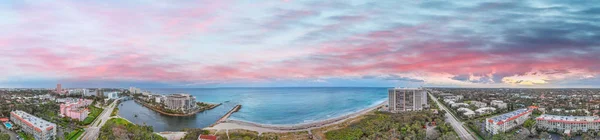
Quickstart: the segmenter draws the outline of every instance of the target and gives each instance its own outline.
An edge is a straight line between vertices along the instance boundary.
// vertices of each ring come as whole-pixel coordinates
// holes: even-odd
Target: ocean
[[[238,104],[242,105],[241,109],[230,117],[231,119],[270,125],[283,125],[307,123],[328,119],[345,115],[365,109],[374,106],[383,102],[387,99],[387,88],[326,88],[322,87],[314,88],[210,88],[188,89],[143,89],[158,94],[187,93],[196,96],[198,102],[223,103],[223,105],[211,110],[199,113],[197,115],[188,117],[173,117],[162,115],[146,108],[132,101],[128,101],[122,102],[119,106],[120,110],[119,115],[137,124],[148,125],[153,126],[156,132],[167,131],[179,131],[185,128],[203,128],[212,124],[223,115]]]

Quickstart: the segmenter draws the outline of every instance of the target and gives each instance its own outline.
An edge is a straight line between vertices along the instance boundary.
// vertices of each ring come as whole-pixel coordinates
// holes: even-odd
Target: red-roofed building
[[[12,111],[10,114],[10,120],[16,125],[20,126],[21,130],[25,132],[33,135],[36,140],[51,140],[56,139],[55,134],[56,136],[56,124],[47,121],[27,113],[23,111],[17,110],[16,111]]]
[[[198,140],[216,140],[219,138],[217,136],[211,135],[199,135]]]
[[[540,128],[544,128],[544,129],[561,131],[566,133],[571,132],[576,132],[580,131],[587,132],[588,130],[592,130],[596,131],[600,130],[600,117],[596,116],[567,116],[549,115],[545,114],[536,118],[536,125]]]
[[[529,117],[532,113],[533,111],[536,107],[533,106],[528,109],[520,109],[507,113],[490,118],[487,118],[486,128],[485,129],[492,134],[496,134],[500,133],[505,132],[516,127],[517,126],[522,125]]]
[[[5,122],[9,121],[9,118],[0,118],[0,122]]]

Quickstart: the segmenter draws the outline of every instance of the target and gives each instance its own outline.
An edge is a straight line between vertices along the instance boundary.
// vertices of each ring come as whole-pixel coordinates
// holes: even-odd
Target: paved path
[[[445,116],[446,120],[446,122],[449,122],[454,129],[455,131],[462,140],[475,140],[475,137],[473,136],[467,131],[462,122],[458,121],[454,116],[449,113],[451,112],[432,95],[434,94],[429,94],[430,98],[435,101],[439,108],[445,110],[446,112]]]
[[[99,135],[100,129],[111,117],[110,116],[117,104],[116,104],[119,99],[118,99],[114,101],[110,104],[110,105],[103,110],[103,111],[96,119],[88,128],[85,128],[85,131],[84,134],[78,139],[83,140],[93,140],[97,139]]]
[[[187,133],[185,132],[158,132],[160,133],[155,133],[167,139],[168,140],[182,140],[180,139],[184,138]]]

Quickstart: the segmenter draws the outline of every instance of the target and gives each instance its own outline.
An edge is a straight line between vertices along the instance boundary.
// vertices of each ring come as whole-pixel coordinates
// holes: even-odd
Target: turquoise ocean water
[[[203,128],[209,126],[233,107],[238,104],[243,105],[240,111],[233,114],[230,119],[239,120],[263,124],[279,125],[307,123],[345,115],[350,113],[359,111],[383,102],[387,99],[387,88],[215,88],[213,89],[144,89],[160,94],[183,93],[188,93],[196,96],[197,101],[213,103],[222,103],[224,104],[212,110],[206,111],[190,117],[175,117],[165,116],[145,108],[132,101],[125,101],[119,106],[120,110],[119,115],[128,119],[135,123],[140,124],[152,125],[157,132],[162,131],[178,131],[184,128]]]

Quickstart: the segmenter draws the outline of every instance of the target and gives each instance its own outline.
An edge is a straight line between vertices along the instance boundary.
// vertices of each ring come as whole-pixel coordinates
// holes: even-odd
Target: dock
[[[237,105],[234,107],[228,112],[214,123],[215,124],[210,125],[210,127],[211,127],[219,123],[225,122],[231,115],[232,114],[238,111],[239,111],[239,110],[241,107],[241,105]]]

